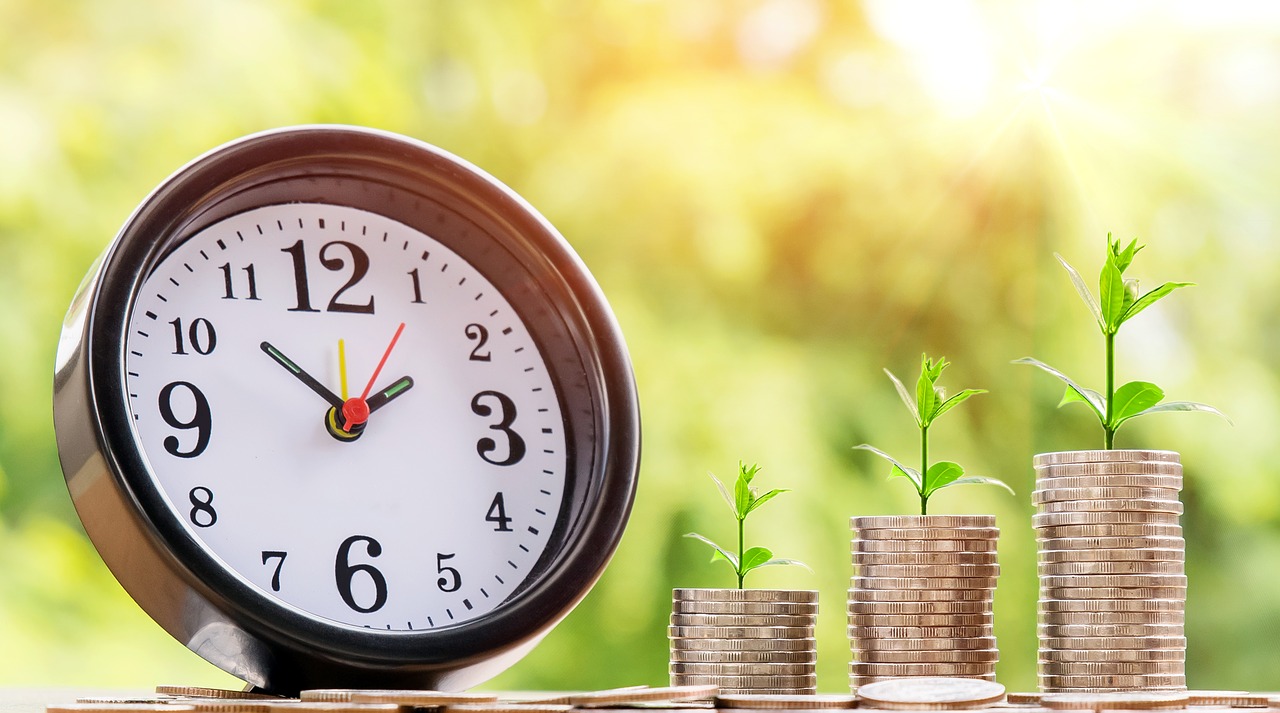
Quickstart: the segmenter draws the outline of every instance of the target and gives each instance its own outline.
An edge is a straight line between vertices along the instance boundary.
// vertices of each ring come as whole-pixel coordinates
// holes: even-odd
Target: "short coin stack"
[[[1187,579],[1184,572],[1185,546],[1180,526],[1182,471],[1177,452],[1162,451],[1105,450],[1052,453],[1035,455],[1037,513],[1033,518],[1039,550],[1040,599],[1039,603],[1040,689],[1046,692],[1088,692],[1186,689],[1184,619]]]
[[[848,630],[853,658],[850,668],[850,687],[855,691],[863,685],[885,679],[907,677],[964,677],[994,680],[998,652],[993,631],[992,602],[998,574],[997,541],[999,532],[993,516],[931,516],[852,517],[852,556],[855,572],[848,594]]]
[[[670,681],[673,686],[716,685],[725,694],[812,694],[816,692],[816,650],[815,627],[818,608],[818,592],[809,590],[674,589],[670,628]]]

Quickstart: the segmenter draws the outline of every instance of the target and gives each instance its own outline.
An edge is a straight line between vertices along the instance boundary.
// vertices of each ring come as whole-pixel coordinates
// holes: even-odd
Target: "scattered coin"
[[[169,703],[125,703],[104,702],[100,703],[82,703],[52,704],[45,707],[46,713],[194,713],[195,707],[189,704]]]
[[[1236,708],[1257,707],[1266,707],[1270,705],[1269,696],[1240,691],[1188,691],[1188,706],[1224,706]]]
[[[399,706],[432,707],[470,703],[489,703],[498,701],[498,695],[489,693],[446,692],[426,690],[406,690],[378,689],[360,690],[347,690],[345,701],[335,698],[329,699],[337,702],[394,704]],[[302,700],[320,700],[315,698],[307,698],[307,691],[303,691]],[[339,696],[338,689],[328,689]]]
[[[1041,704],[1044,708],[1059,709],[1126,710],[1161,710],[1185,708],[1189,699],[1187,692],[1133,692],[1131,693],[1063,693],[1047,694],[1042,697]]]
[[[712,685],[678,685],[676,686],[647,688],[624,690],[616,689],[605,691],[582,693],[568,696],[569,704],[576,707],[608,707],[644,703],[654,703],[674,701],[709,700],[719,694],[719,687]]]
[[[156,694],[175,696],[226,699],[238,699],[279,700],[281,697],[239,690],[191,686],[169,685],[157,685]]]
[[[452,704],[444,706],[443,711],[447,713],[567,713],[575,708],[571,705],[564,704],[522,703],[517,702],[505,703],[482,703]]]
[[[402,707],[395,704],[384,704],[339,702],[303,701],[296,699],[284,699],[286,700],[264,702],[272,713],[402,713]]]
[[[1034,455],[1033,464],[1037,468],[1045,465],[1122,462],[1129,463],[1140,463],[1150,461],[1161,463],[1180,463],[1179,453],[1172,451],[1128,450],[1110,449],[1109,450],[1073,451],[1046,453]]]
[[[860,532],[864,530],[887,529],[893,530],[904,529],[995,528],[995,516],[985,515],[908,515],[904,516],[853,516],[850,521],[851,528]]]
[[[180,702],[177,698],[167,696],[147,697],[128,697],[97,696],[93,697],[82,697],[76,699],[76,703],[81,704],[133,705],[159,705]]]
[[[1006,703],[1019,706],[1038,705],[1043,694],[1038,692],[1033,693],[1027,692],[1010,692],[1006,694]]]
[[[271,713],[273,709],[273,702],[262,700],[240,699],[194,698],[186,698],[183,703],[191,706],[199,713]]]
[[[869,707],[896,710],[962,710],[983,707],[1002,700],[1005,693],[1005,687],[997,683],[968,678],[938,677],[921,677],[881,681],[860,687],[857,693],[862,707]]]
[[[769,710],[808,710],[856,708],[857,697],[853,695],[802,695],[734,694],[722,695],[715,698],[716,708]]]

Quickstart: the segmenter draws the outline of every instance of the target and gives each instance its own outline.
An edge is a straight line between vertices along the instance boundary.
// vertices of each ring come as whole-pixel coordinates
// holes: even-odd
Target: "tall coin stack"
[[[723,694],[816,694],[816,650],[815,627],[818,608],[818,592],[810,590],[674,589],[670,630],[670,685],[717,685]]]
[[[993,516],[931,516],[852,517],[852,556],[855,572],[848,594],[848,630],[853,658],[850,668],[850,689],[885,679],[907,677],[967,677],[994,680],[998,651],[993,631],[992,604],[999,568],[997,561],[998,530]]]
[[[1039,684],[1044,692],[1085,692],[1185,689],[1185,544],[1180,526],[1182,470],[1177,453],[1164,451],[1105,450],[1051,453],[1035,455],[1037,513],[1033,518],[1039,553]]]

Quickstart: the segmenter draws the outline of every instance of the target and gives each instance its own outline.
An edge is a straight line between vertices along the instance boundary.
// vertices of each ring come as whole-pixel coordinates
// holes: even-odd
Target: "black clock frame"
[[[305,126],[258,133],[215,149],[182,168],[160,186],[136,210],[85,282],[67,314],[55,378],[54,408],[60,456],[72,497],[90,538],[125,589],[169,633],[214,664],[264,690],[289,694],[310,687],[464,688],[491,677],[520,658],[576,605],[599,577],[620,540],[634,497],[639,460],[639,412],[631,367],[623,339],[605,297],[577,255],[551,225],[515,193],[474,166],[429,145],[390,133],[345,126]],[[138,290],[150,270],[172,249],[206,225],[249,208],[286,202],[324,202],[363,208],[401,221],[444,242],[488,277],[522,316],[544,356],[560,396],[569,448],[564,504],[546,552],[518,590],[490,613],[468,622],[423,632],[391,632],[358,628],[309,615],[281,603],[224,570],[183,528],[156,489],[131,428],[123,384],[125,331]],[[435,229],[447,213],[451,223],[472,226],[446,235]]]

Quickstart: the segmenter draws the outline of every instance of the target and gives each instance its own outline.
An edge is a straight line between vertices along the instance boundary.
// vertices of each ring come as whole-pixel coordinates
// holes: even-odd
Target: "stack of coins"
[[[993,516],[933,516],[853,517],[850,522],[853,530],[852,555],[855,572],[848,594],[848,630],[853,658],[850,668],[850,687],[856,692],[860,686],[885,679],[907,677],[964,677],[994,680],[998,651],[993,631],[992,604],[999,568],[997,561],[997,530]]]
[[[818,592],[808,590],[674,589],[670,628],[670,678],[672,686],[715,685],[725,694],[812,694],[816,692],[816,650],[815,627],[818,608]]]
[[[1140,690],[1182,690],[1186,689],[1184,619],[1187,579],[1184,572],[1185,544],[1180,526],[1182,474],[1178,453],[1162,451],[1105,450],[1050,453],[1035,456],[1037,513],[1033,518],[1039,553],[1040,599],[1039,603],[1040,689],[1046,692],[1118,692]]]

